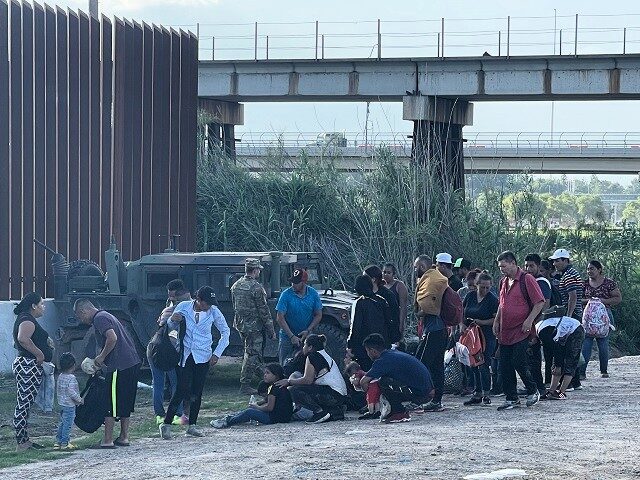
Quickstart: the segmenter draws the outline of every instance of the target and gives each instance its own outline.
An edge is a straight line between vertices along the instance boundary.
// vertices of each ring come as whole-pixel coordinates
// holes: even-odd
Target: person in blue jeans
[[[284,371],[281,365],[272,362],[265,367],[263,377],[264,383],[268,385],[267,394],[267,402],[261,405],[252,404],[246,409],[235,414],[211,421],[210,425],[215,428],[220,429],[229,427],[235,425],[249,422],[253,420],[263,424],[288,423],[291,419],[293,412],[293,404],[291,395],[287,387],[274,385],[276,382],[285,378]]]
[[[475,390],[470,400],[463,402],[466,406],[478,404],[490,405],[491,401],[489,396],[491,388],[490,364],[496,344],[496,338],[493,332],[493,324],[499,305],[498,298],[491,292],[492,284],[492,277],[484,272],[476,277],[477,290],[468,293],[463,302],[465,321],[465,325],[469,326],[473,323],[480,326],[485,338],[485,361],[481,366],[472,367],[475,382]]]
[[[285,289],[281,294],[276,305],[277,320],[280,327],[279,342],[279,361],[282,366],[287,359],[293,357],[296,351],[301,349],[307,336],[312,332],[322,319],[322,304],[319,293],[312,287],[307,285],[308,279],[308,272],[302,269],[296,269],[289,279],[291,286]]]
[[[70,433],[74,422],[76,411],[76,406],[84,403],[83,399],[80,395],[77,379],[73,373],[76,367],[76,363],[75,359],[71,353],[67,352],[61,355],[59,360],[60,368],[62,373],[58,376],[57,389],[58,403],[61,409],[60,422],[56,436],[56,441],[54,444],[54,449],[74,450],[77,447],[70,442]]]

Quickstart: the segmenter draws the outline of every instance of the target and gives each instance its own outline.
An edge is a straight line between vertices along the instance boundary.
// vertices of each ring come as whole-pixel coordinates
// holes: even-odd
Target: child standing
[[[357,418],[361,420],[380,418],[381,414],[379,401],[381,392],[377,380],[374,380],[369,383],[369,387],[366,393],[366,398],[368,411]],[[345,373],[350,377],[350,382],[356,391],[362,391],[360,385],[360,381],[366,374],[357,362],[350,362],[345,369]]]
[[[287,387],[278,387],[273,384],[284,377],[283,367],[276,363],[266,365],[263,376],[264,383],[268,385],[267,396],[267,402],[261,405],[250,405],[249,408],[235,414],[211,421],[211,426],[218,429],[225,428],[235,425],[255,420],[262,424],[288,423],[291,419],[293,411],[293,406],[292,399]]]
[[[58,403],[61,407],[60,422],[57,433],[54,449],[60,449],[71,450],[77,448],[70,441],[70,432],[75,418],[76,406],[84,403],[83,399],[80,395],[77,379],[73,373],[76,367],[76,363],[75,359],[71,353],[67,352],[62,354],[59,360],[60,368],[62,373],[58,376],[57,389]]]

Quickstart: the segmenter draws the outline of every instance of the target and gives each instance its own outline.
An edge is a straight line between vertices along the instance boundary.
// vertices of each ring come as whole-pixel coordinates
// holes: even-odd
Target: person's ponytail
[[[13,311],[15,315],[19,315],[30,311],[33,305],[38,305],[42,300],[41,296],[34,292],[32,292],[25,295],[22,299],[16,306]]]
[[[315,351],[319,351],[324,349],[326,344],[327,339],[325,335],[310,334],[306,339],[305,343]]]

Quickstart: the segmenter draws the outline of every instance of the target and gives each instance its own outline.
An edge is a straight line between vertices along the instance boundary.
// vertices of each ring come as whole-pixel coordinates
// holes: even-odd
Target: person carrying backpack
[[[494,332],[500,344],[499,360],[504,390],[506,397],[504,404],[498,407],[498,411],[509,410],[520,406],[520,401],[518,397],[516,371],[524,384],[527,391],[526,406],[533,406],[539,401],[540,395],[533,380],[529,367],[527,352],[530,337],[534,322],[542,311],[545,301],[539,286],[533,276],[526,273],[518,267],[515,255],[510,250],[500,254],[497,259],[499,269],[504,276],[500,284],[499,295],[499,307],[493,327]]]
[[[433,381],[435,393],[432,399],[423,405],[424,411],[443,411],[441,400],[444,390],[444,354],[446,350],[448,337],[446,326],[441,316],[442,300],[448,285],[448,279],[432,266],[430,257],[426,255],[419,255],[414,262],[414,270],[417,280],[415,299],[415,311],[416,315],[422,323],[422,337],[416,352],[416,357],[421,360],[431,374]]]

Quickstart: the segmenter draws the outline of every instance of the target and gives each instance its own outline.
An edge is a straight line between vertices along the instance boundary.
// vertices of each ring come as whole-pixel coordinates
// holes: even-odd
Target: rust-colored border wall
[[[179,248],[183,250],[195,249],[195,210],[197,82],[197,41],[191,33],[118,19],[93,18],[81,12],[9,0],[0,1],[0,299],[16,299],[32,289],[50,297],[53,286],[49,253],[33,245],[34,236],[72,261],[86,257],[101,264],[113,234],[125,261],[164,249],[171,234],[180,234]]]

